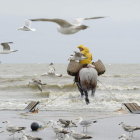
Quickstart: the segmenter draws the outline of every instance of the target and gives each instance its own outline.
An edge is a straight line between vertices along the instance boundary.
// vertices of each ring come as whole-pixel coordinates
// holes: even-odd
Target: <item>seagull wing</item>
[[[77,55],[77,57],[86,56],[84,54],[80,52],[74,51],[76,57]]]
[[[95,19],[104,18],[106,17],[93,17],[89,18],[84,18],[84,20]]]
[[[42,92],[42,88],[40,84],[39,86],[38,82],[36,85],[41,92]]]
[[[93,124],[93,122],[89,121],[81,121],[80,124],[84,126]]]
[[[77,25],[81,25],[84,20],[95,19],[104,18],[106,17],[93,17],[89,18],[77,18],[72,21],[72,24]]]
[[[10,48],[9,44],[12,44],[14,42],[8,42],[4,43],[1,43],[2,47],[3,45],[3,50],[10,50]]]
[[[29,19],[32,21],[47,21],[54,22],[61,26],[62,27],[67,27],[74,26],[72,24],[62,19],[49,19],[42,18],[38,19]]]
[[[77,25],[81,25],[84,20],[84,18],[77,18],[73,20],[72,23],[72,24]]]
[[[26,21],[25,19],[25,27],[29,28],[31,24],[31,22],[28,18]]]

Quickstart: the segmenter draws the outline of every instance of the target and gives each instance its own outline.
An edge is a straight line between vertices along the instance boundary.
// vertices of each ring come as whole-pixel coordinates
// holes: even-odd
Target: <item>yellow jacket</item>
[[[88,58],[80,61],[80,63],[84,65],[85,64],[92,64],[92,54],[90,53],[88,48],[83,46],[84,45],[80,45],[80,46],[77,47],[79,48],[83,48],[83,52],[82,50],[81,53],[85,54],[86,58],[87,56]]]

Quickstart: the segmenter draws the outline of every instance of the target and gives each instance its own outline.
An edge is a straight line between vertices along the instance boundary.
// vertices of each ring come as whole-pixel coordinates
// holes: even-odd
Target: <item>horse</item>
[[[90,68],[85,67],[87,68],[82,68],[79,72],[79,82],[76,82],[76,83],[81,94],[81,97],[83,97],[85,93],[85,101],[87,105],[89,104],[88,93],[88,92],[90,89],[92,93],[91,94],[92,97],[94,97],[96,89],[97,83],[97,79],[98,75],[97,71],[93,68],[89,67]]]

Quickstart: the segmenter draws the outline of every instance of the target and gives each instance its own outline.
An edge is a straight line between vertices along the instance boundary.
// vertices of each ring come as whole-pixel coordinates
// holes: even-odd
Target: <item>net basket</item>
[[[75,76],[83,66],[83,65],[78,62],[74,61],[70,61],[70,63],[68,65],[67,69],[67,73],[72,76]]]
[[[100,75],[104,74],[106,70],[104,65],[101,60],[96,61],[98,62],[92,63],[95,67],[96,71],[97,69],[98,75]]]

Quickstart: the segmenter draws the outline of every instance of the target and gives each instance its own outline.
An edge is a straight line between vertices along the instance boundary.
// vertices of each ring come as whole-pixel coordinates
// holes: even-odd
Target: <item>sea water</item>
[[[46,73],[48,69],[48,64],[1,64],[0,67],[0,110],[22,110],[32,101],[40,101],[40,107],[43,107],[42,110],[71,110],[80,109],[78,110],[87,109],[91,109],[97,111],[114,111],[121,108],[122,102],[134,102],[140,104],[140,64],[105,64],[106,72],[102,75],[98,77],[99,83],[98,81],[97,89],[95,93],[95,97],[93,98],[90,96],[91,94],[89,90],[89,96],[90,104],[88,105],[85,104],[85,100],[80,98],[80,93],[78,90],[76,85],[73,85],[73,81],[74,77],[67,75],[67,64],[54,64],[55,70],[56,68],[56,73],[64,75],[62,77],[50,76],[42,76],[42,74]],[[42,91],[41,93],[37,87],[32,85],[28,86],[29,82],[31,82],[33,78],[41,79],[42,83],[48,84],[42,87]]]

